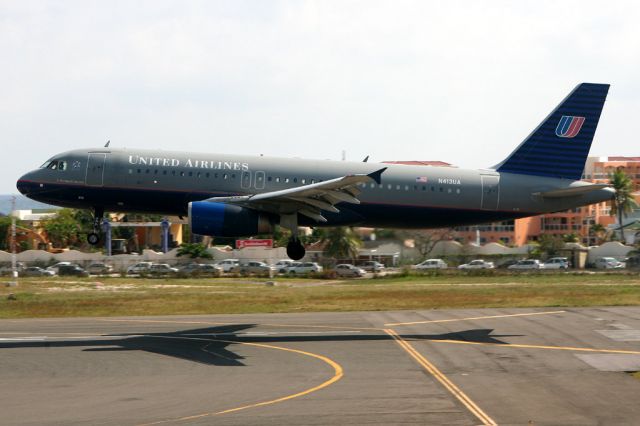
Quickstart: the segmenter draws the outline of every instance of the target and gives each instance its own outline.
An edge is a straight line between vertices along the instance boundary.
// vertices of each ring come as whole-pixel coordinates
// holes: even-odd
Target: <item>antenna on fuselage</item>
[[[369,156],[368,154],[363,160],[363,162],[366,162],[364,163],[368,162]]]
[[[109,139],[106,144],[104,145],[105,149],[107,147],[109,147],[110,141]]]

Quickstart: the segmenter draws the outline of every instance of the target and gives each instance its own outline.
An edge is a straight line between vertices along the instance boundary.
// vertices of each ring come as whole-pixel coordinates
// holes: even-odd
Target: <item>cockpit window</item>
[[[51,160],[43,165],[43,168],[48,168],[46,169],[64,171],[67,169],[67,162],[62,160]]]
[[[45,163],[40,166],[40,168],[48,168],[51,162],[51,160],[47,160]]]

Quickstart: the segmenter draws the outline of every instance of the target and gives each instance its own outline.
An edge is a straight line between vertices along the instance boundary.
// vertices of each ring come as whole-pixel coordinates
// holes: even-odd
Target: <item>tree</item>
[[[589,233],[596,238],[596,245],[600,245],[601,244],[606,240],[607,236],[607,230],[602,224],[596,223],[589,228]]]
[[[76,218],[76,211],[69,209],[62,209],[57,212],[55,216],[47,219],[42,222],[42,227],[45,231],[50,242],[56,247],[65,248],[75,244],[81,240],[81,225]]]
[[[562,237],[546,234],[541,234],[538,240],[538,245],[537,252],[545,254],[549,256],[553,256],[557,254],[560,250],[564,248],[565,244]]]
[[[349,258],[353,260],[357,258],[359,249],[362,245],[362,242],[359,236],[349,227],[336,227],[334,228],[327,228],[322,230],[320,241],[325,244],[324,253],[329,257],[337,259],[342,259]]]
[[[211,259],[212,255],[208,252],[206,247],[202,244],[198,243],[184,243],[178,248],[177,255],[179,257],[184,256],[188,256],[193,259],[198,259],[196,258],[205,259]]]
[[[623,217],[626,217],[637,205],[632,194],[633,188],[633,182],[629,176],[620,168],[617,168],[614,173],[609,176],[610,183],[613,187],[615,191],[614,199],[612,203],[611,214],[613,216],[617,216],[620,232],[620,241],[624,242],[624,231],[622,221]]]
[[[11,222],[11,218],[7,216],[2,216],[4,217],[0,217],[0,250],[9,251],[10,239]]]
[[[447,241],[451,239],[453,228],[438,228],[440,229],[420,230],[404,231],[400,234],[404,239],[413,239],[415,249],[419,252],[421,259],[425,259],[433,250],[437,244],[443,241]]]

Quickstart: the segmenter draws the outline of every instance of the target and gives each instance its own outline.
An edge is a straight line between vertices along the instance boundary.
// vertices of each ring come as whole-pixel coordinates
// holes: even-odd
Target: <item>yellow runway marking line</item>
[[[214,341],[226,343],[240,344],[250,346],[279,350],[315,358],[322,361],[332,367],[334,371],[334,375],[329,379],[318,385],[297,393],[266,401],[246,405],[221,411],[205,413],[173,419],[165,420],[142,424],[137,426],[146,426],[176,422],[182,422],[212,416],[227,414],[258,407],[270,405],[290,400],[307,395],[325,388],[340,380],[344,375],[344,371],[340,364],[325,356],[305,351],[277,346],[264,344],[233,341],[214,339],[205,339],[208,341]],[[204,339],[195,339],[199,341]]]
[[[475,342],[452,340],[439,340],[435,339],[431,340],[415,339],[407,339],[411,341],[427,341],[431,343],[445,343],[454,344],[477,345],[491,346],[515,348],[535,349],[556,350],[601,353],[610,353],[627,354],[640,355],[640,351],[612,349],[583,348],[577,347],[570,347],[554,346],[540,345],[518,344],[507,344],[483,342]]]
[[[512,314],[498,315],[488,316],[472,317],[453,319],[430,320],[410,322],[396,323],[388,323],[384,325],[388,327],[395,326],[399,326],[420,324],[437,323],[441,323],[462,321],[477,320],[486,319],[503,318],[512,317],[529,316],[542,315],[555,314],[566,313],[566,311],[556,311],[538,312],[528,313]]]
[[[486,426],[498,424],[482,410],[461,390],[452,382],[439,370],[405,340],[394,331],[390,329],[383,330],[388,334],[411,356],[428,372],[437,380],[454,396],[474,415]]]

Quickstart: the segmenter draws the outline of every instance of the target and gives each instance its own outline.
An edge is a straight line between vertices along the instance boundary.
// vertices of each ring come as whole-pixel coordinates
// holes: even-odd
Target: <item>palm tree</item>
[[[620,168],[617,168],[614,173],[609,176],[610,183],[613,187],[615,191],[615,194],[611,210],[611,215],[617,215],[620,232],[620,241],[624,242],[624,230],[622,226],[622,219],[628,215],[637,205],[632,194],[633,188],[633,182],[629,176]]]
[[[336,227],[334,228],[328,228],[324,231],[320,241],[325,243],[324,251],[327,256],[339,259],[349,258],[353,260],[358,257],[358,251],[362,244],[360,237],[349,227]]]
[[[589,232],[592,235],[596,238],[596,242],[598,246],[599,245],[605,240],[607,232],[606,233],[606,229],[602,224],[596,223],[590,227]]]

